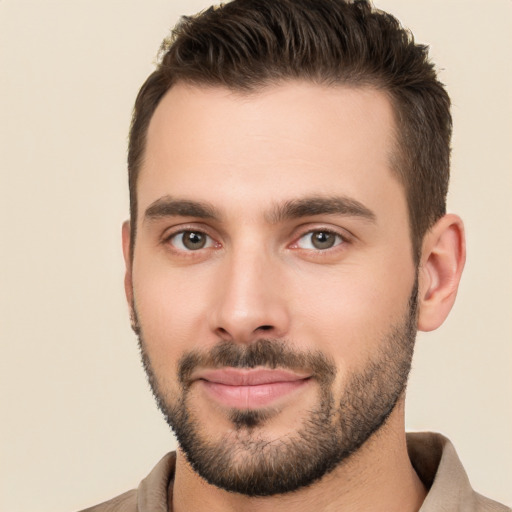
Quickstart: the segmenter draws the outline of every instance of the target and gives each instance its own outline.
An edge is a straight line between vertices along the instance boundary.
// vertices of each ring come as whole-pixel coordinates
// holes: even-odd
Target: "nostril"
[[[262,330],[267,331],[272,329],[273,327],[270,325],[263,325],[259,327],[258,326],[257,330]]]

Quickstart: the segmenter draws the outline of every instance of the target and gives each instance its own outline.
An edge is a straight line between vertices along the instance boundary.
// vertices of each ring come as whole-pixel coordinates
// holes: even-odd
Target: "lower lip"
[[[269,406],[280,399],[295,392],[306,385],[309,379],[299,379],[301,380],[268,383],[259,385],[248,385],[242,386],[232,385],[228,385],[207,381],[200,381],[210,396],[215,400],[223,405],[231,408],[248,409],[254,409]]]

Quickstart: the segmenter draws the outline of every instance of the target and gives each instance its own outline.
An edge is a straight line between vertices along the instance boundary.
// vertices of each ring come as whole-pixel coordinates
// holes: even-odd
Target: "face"
[[[410,366],[416,327],[416,283],[404,190],[390,169],[394,125],[391,105],[384,94],[372,89],[322,86],[291,82],[244,96],[221,88],[172,87],[158,107],[149,126],[145,159],[139,178],[137,232],[133,261],[127,272],[127,291],[140,339],[143,359],[156,399],[172,427],[189,464],[207,481],[222,488],[251,495],[266,495],[290,491],[311,483],[344,461],[381,427],[403,394]],[[129,246],[129,229],[125,227],[125,249]]]

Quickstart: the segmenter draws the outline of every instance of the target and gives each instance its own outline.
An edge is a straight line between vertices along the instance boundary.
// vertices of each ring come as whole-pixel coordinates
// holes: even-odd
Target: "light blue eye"
[[[301,249],[320,250],[326,250],[341,244],[343,240],[341,236],[333,232],[322,230],[312,231],[302,236],[299,240],[297,244]]]
[[[179,250],[188,251],[194,251],[213,246],[213,240],[209,236],[202,232],[189,230],[191,231],[184,231],[174,234],[169,240],[172,245]]]

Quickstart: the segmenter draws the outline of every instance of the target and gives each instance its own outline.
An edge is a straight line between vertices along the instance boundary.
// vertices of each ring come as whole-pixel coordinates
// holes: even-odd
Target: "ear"
[[[133,301],[132,270],[131,243],[131,228],[130,221],[125,221],[122,226],[122,245],[123,253],[125,264],[125,273],[124,284],[127,301],[131,312]]]
[[[437,221],[424,237],[419,271],[418,320],[418,329],[422,331],[430,331],[439,327],[447,317],[454,303],[465,261],[466,253],[463,221],[455,214],[448,214]]]

